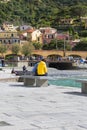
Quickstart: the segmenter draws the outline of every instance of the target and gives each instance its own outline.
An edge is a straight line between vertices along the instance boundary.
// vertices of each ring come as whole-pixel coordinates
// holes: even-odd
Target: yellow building
[[[20,40],[18,35],[17,32],[4,31],[0,31],[0,43],[4,43],[6,44],[10,43],[8,44],[16,43],[20,43]]]
[[[14,25],[8,22],[4,22],[2,25],[2,28],[6,31],[11,31],[9,32],[14,31],[18,32],[14,29],[16,28],[13,26]]]
[[[36,30],[31,30],[27,31],[27,37],[29,41],[42,43],[42,34],[38,29]]]

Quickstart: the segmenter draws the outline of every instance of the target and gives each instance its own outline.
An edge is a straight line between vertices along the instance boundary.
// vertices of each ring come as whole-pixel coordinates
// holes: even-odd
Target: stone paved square
[[[81,93],[81,91],[79,88],[75,88],[56,86],[51,85],[47,87],[38,88],[40,87],[34,88],[31,87],[31,88],[23,86],[23,83],[13,82],[1,82],[0,85],[0,122],[5,122],[9,124],[4,126],[0,125],[0,130],[86,130],[87,128],[87,95]]]
[[[0,130],[87,130],[87,96],[86,94],[82,94],[80,88],[66,87],[60,86],[50,85],[47,87],[36,87],[38,88],[31,87],[27,87],[22,84],[24,83],[14,82],[8,82],[0,81]],[[4,78],[9,77],[11,78],[15,76],[10,74],[7,74],[8,72],[8,70],[6,74],[6,72],[3,73],[2,71],[0,74],[3,74],[3,76],[0,75],[0,78]]]

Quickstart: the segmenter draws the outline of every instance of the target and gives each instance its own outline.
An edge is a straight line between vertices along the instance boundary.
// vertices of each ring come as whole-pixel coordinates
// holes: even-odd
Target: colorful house
[[[32,30],[27,31],[27,38],[29,41],[42,43],[42,34],[37,28],[36,30],[32,29]]]

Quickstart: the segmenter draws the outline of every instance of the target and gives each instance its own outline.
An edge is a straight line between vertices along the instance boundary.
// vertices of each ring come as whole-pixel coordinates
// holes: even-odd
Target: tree
[[[16,55],[19,53],[20,49],[20,45],[17,43],[13,44],[12,45],[12,49],[11,49],[13,54],[17,54]]]
[[[33,43],[33,45],[35,48],[35,50],[38,50],[42,48],[42,44],[40,43]]]
[[[48,46],[50,46],[48,44],[44,44],[42,47],[43,50],[48,50]]]
[[[6,53],[7,49],[6,45],[2,44],[0,44],[0,52],[2,55],[3,58],[3,54]]]
[[[45,50],[49,50],[56,49],[56,44],[55,40],[52,40],[51,42],[43,45],[42,49]]]
[[[79,5],[75,5],[77,6],[73,6],[70,8],[71,16],[74,17],[78,17],[78,15],[80,19],[81,16],[85,16],[87,13],[87,6]]]
[[[87,39],[82,39],[80,42],[73,47],[73,50],[78,51],[87,51]]]
[[[69,18],[70,16],[69,12],[69,8],[68,7],[65,7],[61,8],[59,12],[58,13],[57,19],[58,17],[63,18]]]
[[[25,57],[30,56],[32,52],[34,49],[34,47],[32,43],[26,42],[28,43],[24,43],[21,49],[22,55],[23,53]]]
[[[49,44],[44,44],[42,48],[44,50],[51,50],[55,49],[60,50],[64,50],[64,40],[57,40],[56,39],[52,40]],[[66,41],[65,46],[66,51],[67,50],[71,50],[69,49],[71,48],[68,42],[67,41],[66,39],[65,43]]]

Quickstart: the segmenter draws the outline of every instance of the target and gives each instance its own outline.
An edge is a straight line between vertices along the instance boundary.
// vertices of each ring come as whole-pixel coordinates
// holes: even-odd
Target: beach
[[[12,82],[0,81],[0,130],[87,130],[87,95],[81,93],[81,88],[66,87],[53,85],[49,85],[48,87],[27,87],[22,84],[24,83],[16,82]],[[15,77],[15,75],[10,73],[11,69],[4,68],[3,71],[0,71],[0,78],[6,78],[10,77],[11,78]],[[51,77],[52,74],[56,75],[60,74],[64,74],[68,72],[65,70],[57,70],[53,68],[49,68],[49,76]],[[79,70],[74,71],[68,70],[69,75],[70,74],[87,74],[86,69],[83,73],[83,70],[77,71]],[[33,68],[29,68],[30,71]]]

